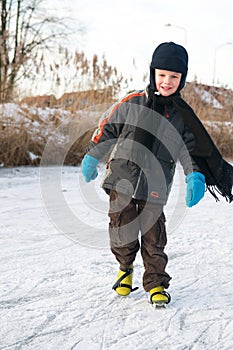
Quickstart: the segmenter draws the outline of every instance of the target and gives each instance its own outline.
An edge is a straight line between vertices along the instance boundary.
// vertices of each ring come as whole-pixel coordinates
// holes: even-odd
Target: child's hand
[[[95,179],[98,175],[97,166],[99,162],[99,160],[87,154],[84,157],[81,164],[82,172],[86,182],[90,182],[90,181]]]
[[[186,190],[186,206],[191,207],[198,203],[204,196],[205,190],[205,177],[202,173],[196,172],[192,172],[186,176],[187,189]]]

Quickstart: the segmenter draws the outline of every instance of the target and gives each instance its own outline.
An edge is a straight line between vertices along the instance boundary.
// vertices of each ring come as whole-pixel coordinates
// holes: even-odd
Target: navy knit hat
[[[150,86],[156,90],[154,71],[155,68],[159,69],[172,71],[182,73],[182,78],[178,90],[179,91],[184,87],[188,70],[188,53],[184,47],[173,42],[166,42],[160,44],[155,50],[152,56],[152,59],[150,67]]]

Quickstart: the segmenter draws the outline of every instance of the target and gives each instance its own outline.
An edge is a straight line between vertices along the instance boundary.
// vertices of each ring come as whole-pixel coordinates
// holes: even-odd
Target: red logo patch
[[[159,193],[155,191],[152,191],[150,195],[151,195],[151,197],[155,198],[159,198]]]

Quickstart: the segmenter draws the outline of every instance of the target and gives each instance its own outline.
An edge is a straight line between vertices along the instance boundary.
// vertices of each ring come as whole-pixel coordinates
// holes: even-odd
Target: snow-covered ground
[[[169,290],[172,300],[167,309],[154,310],[147,300],[147,295],[142,287],[143,264],[139,253],[135,262],[134,283],[139,289],[126,298],[119,298],[111,288],[115,280],[118,266],[108,247],[108,236],[107,197],[99,186],[104,169],[100,169],[100,177],[91,184],[84,184],[80,175],[80,167],[30,168],[0,169],[0,248],[0,349],[85,350],[123,349],[157,350],[233,350],[233,240],[232,233],[233,205],[222,200],[216,203],[212,196],[207,193],[202,201],[196,206],[186,210],[184,203],[185,188],[182,171],[179,167],[169,202],[166,208],[168,235],[167,253],[169,257],[168,272],[173,277]]]

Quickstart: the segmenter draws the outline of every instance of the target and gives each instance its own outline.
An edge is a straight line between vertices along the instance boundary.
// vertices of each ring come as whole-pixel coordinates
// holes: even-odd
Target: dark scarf
[[[195,136],[196,144],[195,148],[189,152],[191,156],[197,164],[201,171],[205,176],[206,184],[207,188],[217,201],[219,200],[217,193],[224,197],[229,203],[233,201],[232,187],[233,185],[233,166],[224,160],[221,154],[200,120],[196,115],[191,107],[184,101],[179,93],[173,95],[168,97],[164,97],[160,95],[156,95],[153,90],[149,88],[148,90],[151,107],[156,111],[161,114],[165,106],[172,105],[176,111],[180,114],[183,119],[184,123]]]

